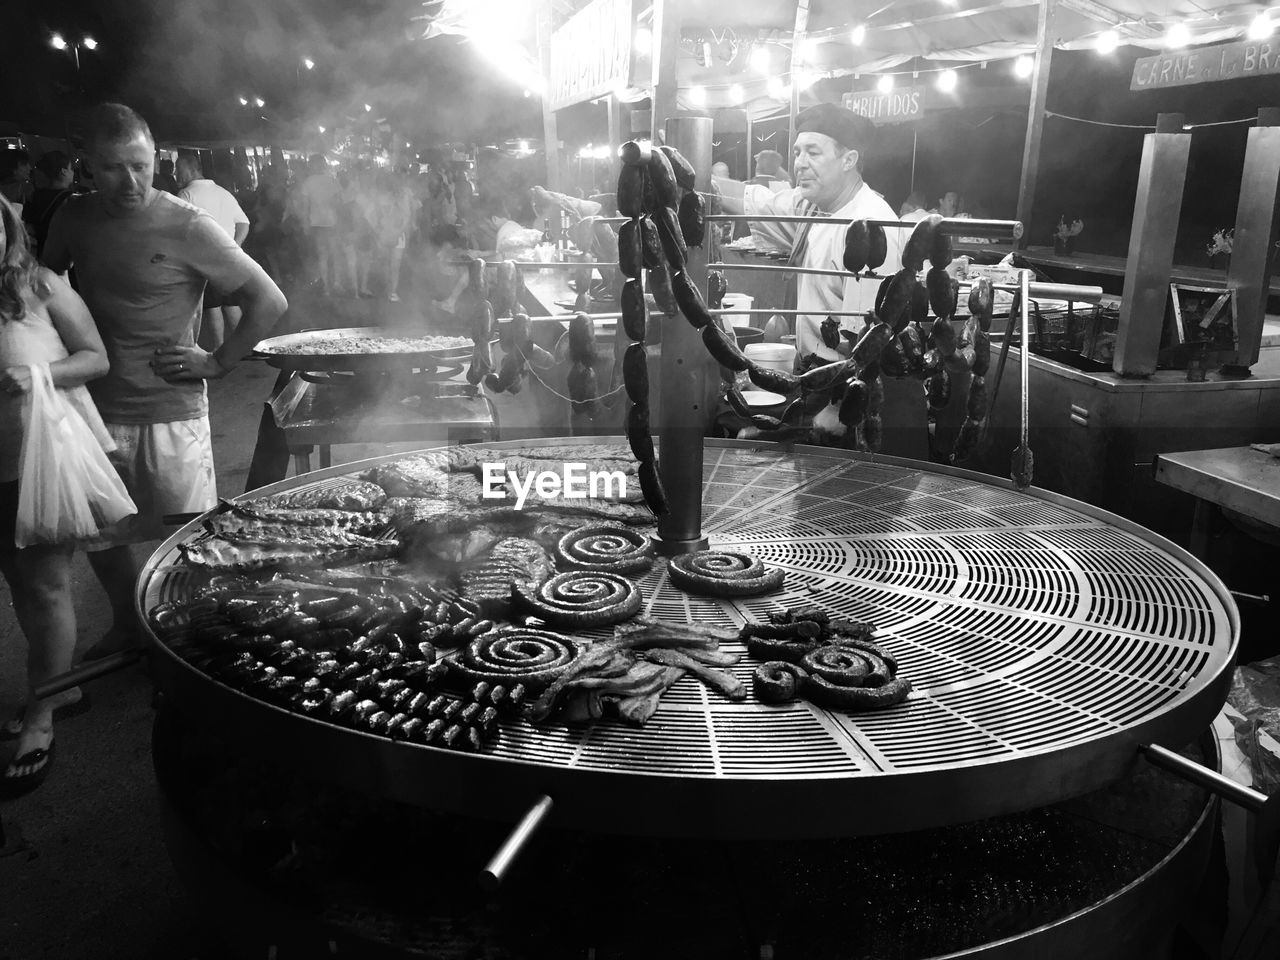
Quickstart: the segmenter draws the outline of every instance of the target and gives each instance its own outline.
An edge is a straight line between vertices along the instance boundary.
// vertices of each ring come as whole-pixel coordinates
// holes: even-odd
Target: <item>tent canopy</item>
[[[824,78],[891,72],[918,58],[959,65],[1011,58],[1036,52],[1040,0],[810,0],[804,57],[794,70],[803,87]],[[681,109],[743,106],[758,118],[785,108],[786,100],[777,86],[792,79],[791,50],[796,4],[769,0],[673,0],[682,18],[682,42],[678,65]],[[1168,27],[1179,23],[1187,28],[1192,46],[1242,38],[1253,19],[1268,8],[1262,3],[1231,0],[1169,0],[1155,5],[1146,0],[1057,0],[1052,32],[1055,48],[1090,49],[1105,31],[1115,31],[1119,44],[1163,51]],[[768,49],[768,70],[762,71],[751,66],[752,47]],[[851,32],[858,24],[866,29],[860,45],[851,43]],[[706,98],[693,101],[688,91],[701,86]],[[624,99],[638,100],[647,93],[635,88]],[[566,13],[573,4],[557,0],[557,8]],[[645,17],[644,4],[636,0],[642,23]]]

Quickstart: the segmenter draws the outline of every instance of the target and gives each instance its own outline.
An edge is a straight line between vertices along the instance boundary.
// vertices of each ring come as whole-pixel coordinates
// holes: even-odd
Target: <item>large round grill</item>
[[[389,741],[291,714],[222,687],[171,655],[162,659],[168,674],[188,691],[310,746],[316,766],[340,766],[392,795],[498,816],[512,816],[539,791],[555,796],[557,815],[577,826],[678,834],[734,831],[747,823],[761,833],[823,835],[896,832],[1044,805],[1114,780],[1127,770],[1144,742],[1181,746],[1206,726],[1225,698],[1238,632],[1237,613],[1222,584],[1183,550],[1119,518],[1042,491],[1021,492],[976,474],[831,450],[708,440],[704,468],[704,525],[713,546],[746,551],[786,570],[785,589],[763,597],[725,601],[687,595],[669,585],[663,563],[640,580],[646,617],[736,626],[782,609],[819,603],[841,616],[871,621],[916,690],[904,705],[874,713],[848,714],[799,703],[783,706],[727,702],[689,677],[669,691],[652,721],[639,729],[608,720],[585,726],[507,724],[492,755],[474,756]],[[185,595],[190,578],[174,564],[177,544],[197,532],[193,525],[172,538],[153,557],[139,587],[143,607]],[[331,482],[360,468],[347,465],[267,489]],[[748,684],[755,662],[747,657],[734,669]]]

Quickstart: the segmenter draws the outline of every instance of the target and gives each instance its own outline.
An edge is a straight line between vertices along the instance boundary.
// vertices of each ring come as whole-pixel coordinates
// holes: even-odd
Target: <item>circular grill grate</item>
[[[783,609],[819,603],[838,616],[871,621],[916,688],[907,702],[879,713],[845,714],[798,703],[779,707],[726,701],[688,677],[667,693],[651,723],[639,729],[606,720],[585,727],[506,725],[491,758],[529,762],[551,775],[567,770],[740,781],[840,780],[853,788],[902,774],[951,772],[1070,754],[1083,772],[1102,743],[1131,759],[1135,742],[1187,742],[1221,705],[1239,631],[1234,609],[1222,585],[1183,551],[1124,521],[1041,491],[1019,492],[958,471],[810,448],[794,451],[709,440],[704,458],[704,527],[714,547],[746,550],[787,571],[783,591],[732,602],[693,597],[672,587],[660,562],[640,581],[648,617],[735,627]],[[175,566],[177,536],[151,560],[144,605],[185,594],[187,577]],[[1060,763],[1058,794],[1067,795],[1080,787]],[[733,671],[748,684],[755,662],[746,657]],[[305,478],[276,487],[335,482],[341,468],[328,479]],[[400,745],[398,749],[436,755],[434,748]]]

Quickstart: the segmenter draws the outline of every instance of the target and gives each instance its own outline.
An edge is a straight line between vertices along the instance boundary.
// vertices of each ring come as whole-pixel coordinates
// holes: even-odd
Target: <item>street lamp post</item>
[[[61,34],[55,33],[50,37],[50,44],[57,50],[64,51],[70,48],[73,53],[77,74],[77,81],[79,81],[80,65],[80,59],[79,52],[82,47],[90,51],[97,50],[98,44],[95,39],[86,35],[75,41],[68,42]]]

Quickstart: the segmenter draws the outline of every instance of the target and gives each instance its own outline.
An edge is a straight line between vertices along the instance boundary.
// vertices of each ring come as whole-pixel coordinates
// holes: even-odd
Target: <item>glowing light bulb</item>
[[[242,96],[238,98],[239,102],[242,106],[247,106],[249,102],[245,97]]]
[[[646,27],[641,27],[636,30],[634,37],[634,48],[636,52],[642,55],[646,55],[651,53],[653,44],[653,38],[652,31]]]
[[[1274,31],[1274,25],[1267,11],[1264,11],[1256,16],[1251,22],[1247,32],[1248,39],[1255,40],[1262,40],[1270,37]]]
[[[82,41],[82,45],[87,49],[91,51],[96,50],[98,43],[94,38],[86,36]]]
[[[880,94],[885,95],[891,93],[894,88],[894,77],[889,74],[884,74],[877,80],[876,89]]]
[[[864,24],[858,24],[850,31],[850,43],[855,46],[861,46],[865,40],[866,34],[866,28]]]
[[[520,140],[517,145],[517,149],[521,152],[529,152],[529,142],[526,140]]]
[[[700,85],[689,88],[689,98],[691,103],[696,106],[705,106],[707,99],[707,93],[705,87]]]
[[[523,89],[523,97],[527,98],[531,97],[532,91],[528,88]]]
[[[1098,53],[1105,55],[1109,54],[1115,51],[1120,43],[1120,38],[1119,33],[1115,30],[1107,30],[1098,35],[1095,41],[1095,47]]]
[[[50,39],[50,43],[56,50],[65,50],[68,45],[64,38],[60,34],[54,33]]]
[[[939,90],[945,93],[953,92],[956,88],[958,83],[958,75],[954,69],[947,69],[938,74],[936,85]]]
[[[363,106],[365,111],[367,112],[371,112],[372,108],[370,104],[366,103]]]
[[[1191,41],[1191,34],[1189,28],[1183,23],[1179,22],[1171,25],[1166,32],[1164,39],[1165,46],[1171,49],[1177,49],[1187,46]]]
[[[318,129],[319,133],[323,134],[326,133],[326,127],[323,125],[318,125]]]
[[[260,97],[255,99],[255,103],[257,107],[261,108],[265,106],[265,101]]]
[[[766,45],[758,44],[752,47],[749,58],[750,68],[756,72],[763,74],[768,72],[770,68],[770,53]]]
[[[1030,77],[1034,69],[1034,61],[1032,57],[1023,55],[1017,58],[1014,63],[1013,70],[1014,74],[1019,78],[1025,79]]]
[[[315,66],[315,61],[308,57],[304,57],[303,60],[304,67],[308,70],[312,70]]]
[[[744,90],[741,84],[733,84],[728,91],[728,95],[730,102],[736,105],[742,104],[745,98]]]

